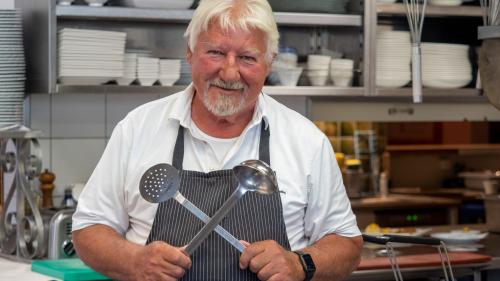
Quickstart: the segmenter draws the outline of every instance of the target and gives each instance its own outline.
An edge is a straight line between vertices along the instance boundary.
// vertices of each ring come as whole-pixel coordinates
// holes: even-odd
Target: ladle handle
[[[186,247],[185,250],[190,256],[199,246],[210,234],[214,229],[226,215],[235,205],[241,197],[245,194],[247,190],[239,185],[235,191],[232,194],[219,209],[208,222],[195,236],[189,243]]]
[[[201,220],[207,224],[211,218],[201,210],[187,199],[179,192],[177,192],[174,198],[179,203],[194,215]],[[215,232],[219,234],[223,238],[233,246],[240,252],[244,252],[245,246],[241,242],[230,233],[218,224],[215,228]]]

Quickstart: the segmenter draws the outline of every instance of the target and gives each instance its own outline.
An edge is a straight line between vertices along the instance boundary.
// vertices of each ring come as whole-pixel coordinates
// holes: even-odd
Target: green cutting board
[[[63,280],[67,281],[92,280],[109,280],[111,279],[101,274],[96,272],[86,265],[78,258],[74,258],[70,259],[48,260],[37,260],[32,262],[31,271],[39,273],[57,278]]]

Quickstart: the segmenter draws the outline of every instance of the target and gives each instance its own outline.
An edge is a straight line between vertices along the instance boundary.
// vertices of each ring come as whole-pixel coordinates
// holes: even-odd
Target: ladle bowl
[[[240,185],[249,191],[254,191],[263,194],[271,194],[278,191],[278,186],[275,173],[268,164],[262,161],[258,160],[246,160],[233,168],[234,173],[237,178]]]

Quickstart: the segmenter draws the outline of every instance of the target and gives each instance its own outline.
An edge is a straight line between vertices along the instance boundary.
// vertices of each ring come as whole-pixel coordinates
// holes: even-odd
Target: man
[[[266,0],[201,0],[185,33],[188,43],[187,58],[192,67],[193,83],[185,91],[144,105],[133,111],[117,125],[103,155],[80,197],[78,208],[73,218],[73,238],[79,256],[91,267],[115,279],[126,280],[299,280],[341,280],[358,265],[362,241],[342,183],[341,175],[328,140],[311,122],[261,92],[266,77],[270,71],[272,59],[276,54],[279,36],[270,6]],[[220,224],[247,246],[241,255],[214,231],[190,257],[183,248],[204,225],[173,199],[159,204],[148,203],[140,196],[139,183],[144,171],[158,163],[170,163],[181,172],[180,192],[211,217],[238,185],[230,168],[247,159],[259,159],[269,164],[276,173],[280,192],[272,195],[246,194]]]

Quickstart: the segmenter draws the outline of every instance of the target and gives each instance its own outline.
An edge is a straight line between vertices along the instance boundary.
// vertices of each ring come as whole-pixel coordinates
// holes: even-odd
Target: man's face
[[[252,111],[269,71],[269,64],[265,61],[266,45],[266,38],[264,33],[257,29],[251,29],[247,32],[243,31],[222,30],[218,24],[211,23],[207,31],[199,34],[197,44],[192,53],[189,49],[187,57],[192,69],[192,77],[196,92],[195,99],[199,99],[210,112],[217,116],[223,117],[247,111]]]

